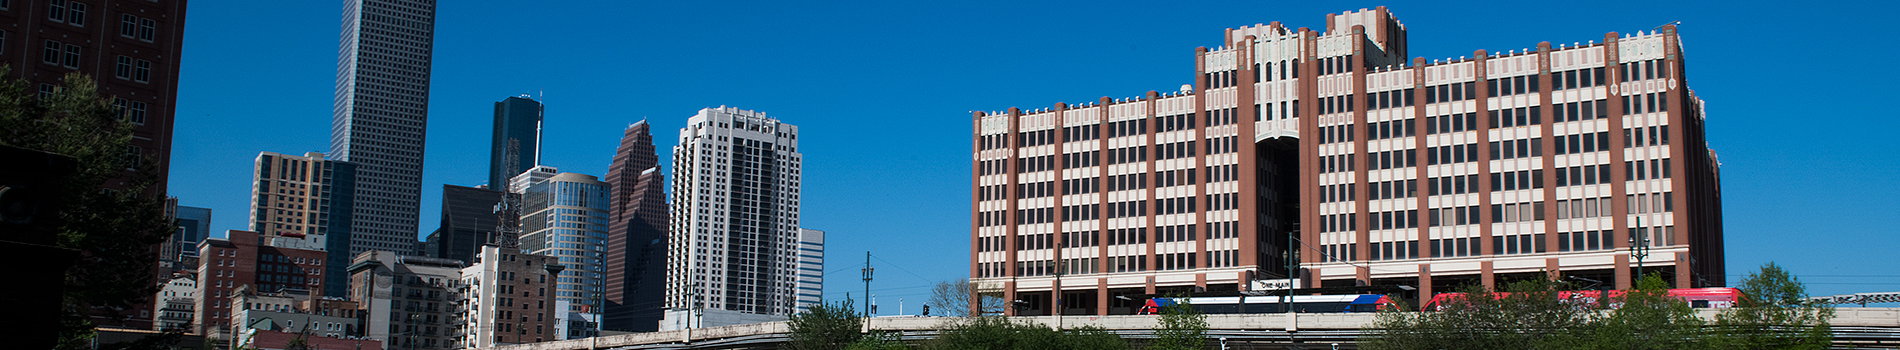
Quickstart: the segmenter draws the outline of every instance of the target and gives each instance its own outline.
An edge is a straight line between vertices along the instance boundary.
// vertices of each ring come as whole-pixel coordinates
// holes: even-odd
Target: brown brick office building
[[[1193,82],[1178,92],[1035,109],[973,114],[972,276],[980,291],[1001,294],[1015,314],[1048,315],[1059,298],[1064,314],[1128,314],[1140,305],[1134,295],[1192,291],[1241,291],[1280,288],[1289,274],[1284,258],[1290,245],[1299,264],[1298,287],[1405,285],[1426,296],[1465,284],[1488,285],[1554,274],[1628,286],[1638,264],[1631,234],[1648,240],[1640,264],[1679,287],[1724,286],[1718,160],[1705,141],[1701,101],[1684,84],[1684,61],[1674,25],[1632,35],[1609,33],[1595,41],[1495,52],[1475,51],[1471,58],[1406,60],[1406,29],[1386,8],[1329,15],[1323,32],[1271,23],[1227,30],[1221,47],[1196,49]]]

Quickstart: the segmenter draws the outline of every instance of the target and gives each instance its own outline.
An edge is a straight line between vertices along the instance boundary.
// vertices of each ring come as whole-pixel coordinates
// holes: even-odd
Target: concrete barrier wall
[[[701,328],[689,330],[626,334],[584,339],[514,345],[491,348],[497,350],[570,350],[684,342],[689,332],[693,343],[712,340],[771,334],[785,334],[790,332],[788,322],[769,322],[754,324]],[[1207,315],[1209,330],[1287,330],[1290,324],[1301,330],[1356,330],[1373,323],[1376,317],[1374,313],[1301,313],[1289,322],[1288,314],[1229,314]],[[1148,330],[1158,327],[1159,315],[1120,315],[1116,316],[1060,316],[1032,316],[1010,317],[1011,322],[1038,324],[1053,328],[1067,329],[1090,326],[1111,330]],[[1832,325],[1842,327],[1875,327],[1900,328],[1900,308],[1838,308]],[[868,323],[869,329],[889,331],[935,331],[969,319],[950,317],[883,317],[871,319]],[[1713,322],[1720,310],[1698,310],[1698,316]]]

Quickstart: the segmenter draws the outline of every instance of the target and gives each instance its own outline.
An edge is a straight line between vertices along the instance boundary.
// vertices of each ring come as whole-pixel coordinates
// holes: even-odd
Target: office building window
[[[63,45],[56,41],[46,39],[44,47],[42,60],[44,64],[56,65],[60,64],[60,59]]]
[[[68,68],[78,68],[81,57],[81,47],[77,45],[66,44],[64,66]]]
[[[150,81],[149,79],[151,68],[151,62],[149,61],[140,59],[136,61],[134,80],[142,83]]]
[[[117,56],[116,61],[116,65],[114,73],[115,77],[121,79],[131,79],[134,63],[132,58],[127,56]]]

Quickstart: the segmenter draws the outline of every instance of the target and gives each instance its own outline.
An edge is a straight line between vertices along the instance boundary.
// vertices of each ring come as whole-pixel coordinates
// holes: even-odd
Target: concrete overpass
[[[1227,314],[1207,316],[1210,339],[1226,338],[1231,349],[1331,349],[1331,343],[1339,343],[1341,349],[1354,349],[1362,327],[1373,322],[1375,315],[1369,313],[1347,314],[1302,313],[1298,314]],[[514,345],[489,348],[494,350],[681,349],[770,349],[787,340],[789,329],[786,322],[765,323],[662,332],[627,334],[584,339]],[[1839,308],[1832,323],[1837,346],[1877,347],[1900,348],[1900,308]],[[1119,316],[1036,316],[1010,317],[1012,322],[1028,322],[1059,328],[1094,326],[1110,330],[1130,339],[1151,339],[1159,317],[1145,314]],[[872,319],[868,327],[875,330],[899,332],[905,340],[921,340],[934,338],[940,328],[958,318],[936,317],[884,317]],[[1714,320],[1717,310],[1700,310],[1700,316],[1706,320]]]

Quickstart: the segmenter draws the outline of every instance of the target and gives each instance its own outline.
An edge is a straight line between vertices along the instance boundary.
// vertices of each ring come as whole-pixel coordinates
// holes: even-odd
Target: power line
[[[932,280],[905,269],[899,265],[871,254],[874,259],[885,262],[891,265],[891,267],[895,267],[902,271],[907,273],[924,281],[928,282]]]

